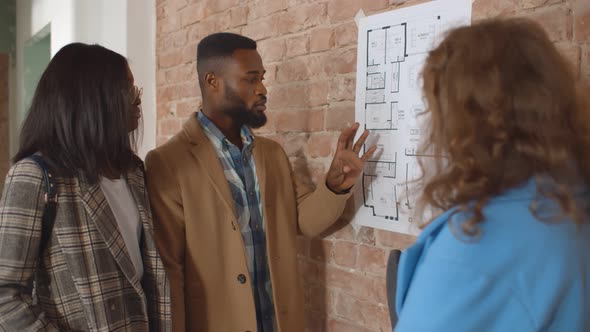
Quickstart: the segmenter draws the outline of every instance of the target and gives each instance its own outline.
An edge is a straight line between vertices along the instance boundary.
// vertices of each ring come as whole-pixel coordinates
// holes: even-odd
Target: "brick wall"
[[[9,125],[8,121],[9,95],[9,58],[8,54],[0,53],[0,194],[4,185],[4,179],[9,167]]]
[[[281,143],[289,155],[298,174],[309,181],[315,181],[327,170],[339,130],[354,121],[354,104],[357,30],[353,17],[360,8],[371,14],[425,1],[374,0],[157,0],[157,58],[158,145],[179,130],[183,121],[199,107],[201,101],[195,69],[196,45],[202,37],[214,32],[229,31],[243,34],[257,40],[267,70],[266,83],[269,90],[269,124],[259,132]],[[385,265],[388,251],[393,248],[404,248],[412,243],[413,237],[362,227],[358,230],[347,224],[350,214],[349,210],[338,224],[321,239],[300,238],[301,273],[305,286],[307,321],[310,331],[390,331],[385,294]],[[590,78],[590,0],[474,0],[473,19],[478,20],[498,15],[530,17],[542,23],[558,47],[570,60],[580,74]]]

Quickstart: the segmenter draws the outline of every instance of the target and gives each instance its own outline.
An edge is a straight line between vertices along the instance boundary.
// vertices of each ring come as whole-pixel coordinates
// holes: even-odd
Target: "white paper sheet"
[[[420,233],[413,210],[416,200],[411,189],[412,180],[420,175],[416,157],[416,150],[421,139],[421,125],[417,115],[425,109],[421,87],[421,71],[429,51],[439,43],[450,28],[470,24],[472,0],[437,0],[431,2],[360,18],[359,22],[356,100],[356,121],[372,133],[364,149],[376,144],[379,150],[367,163],[363,175],[355,187],[355,203],[357,210],[353,220],[354,224],[410,234]]]

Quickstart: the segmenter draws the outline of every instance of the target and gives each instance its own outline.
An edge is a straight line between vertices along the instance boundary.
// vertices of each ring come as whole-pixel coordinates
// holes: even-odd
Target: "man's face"
[[[256,50],[236,50],[230,59],[226,61],[227,64],[223,76],[224,88],[223,109],[225,114],[229,116],[240,124],[255,128],[263,127],[267,120],[265,113],[266,107],[266,97],[267,91],[263,83],[265,71],[263,66],[261,57]]]

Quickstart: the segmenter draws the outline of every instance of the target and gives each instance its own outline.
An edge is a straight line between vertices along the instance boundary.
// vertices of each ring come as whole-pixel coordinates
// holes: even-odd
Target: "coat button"
[[[247,280],[245,275],[243,274],[239,274],[237,278],[238,281],[242,284],[246,283],[246,279]]]

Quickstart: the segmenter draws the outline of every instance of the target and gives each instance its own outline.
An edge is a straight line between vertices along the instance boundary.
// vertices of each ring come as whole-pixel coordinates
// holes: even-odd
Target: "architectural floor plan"
[[[417,149],[421,139],[421,124],[425,107],[421,90],[421,71],[428,53],[444,37],[444,32],[453,27],[470,24],[471,18],[471,0],[439,0],[363,18],[359,21],[359,34],[356,101],[356,121],[372,133],[364,148],[378,145],[377,153],[367,163],[360,183],[356,186],[355,199],[358,210],[353,221],[358,224],[405,233],[417,234],[418,228],[414,221],[415,193],[412,189],[412,180],[420,176],[420,171],[417,162]]]

